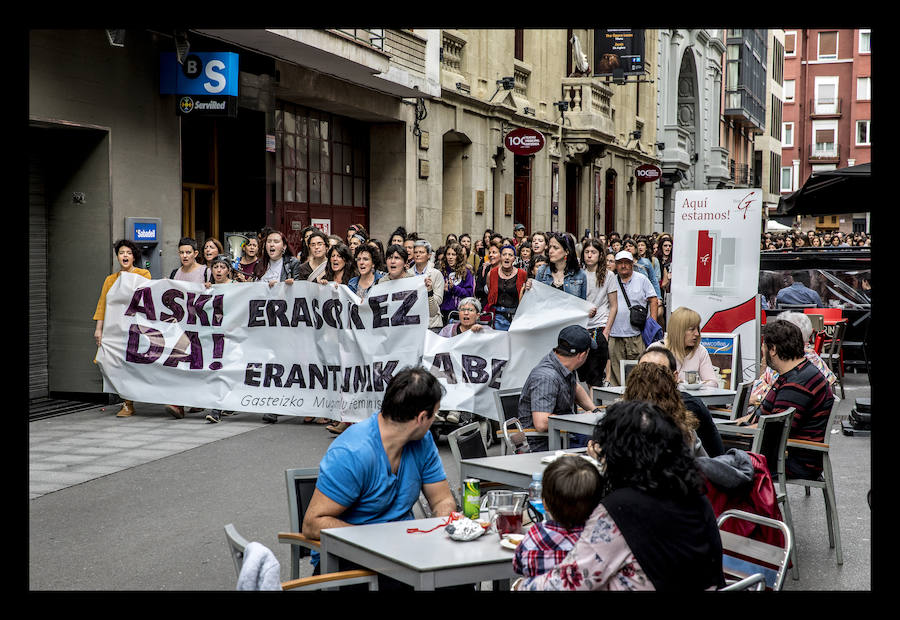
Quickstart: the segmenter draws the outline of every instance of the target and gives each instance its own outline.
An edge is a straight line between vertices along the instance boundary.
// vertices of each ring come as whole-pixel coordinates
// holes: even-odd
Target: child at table
[[[526,577],[532,577],[546,572],[562,562],[582,533],[586,521],[601,499],[602,477],[596,465],[578,454],[561,456],[546,467],[543,476],[542,498],[547,515],[545,520],[534,524],[516,549],[513,561],[513,571]]]

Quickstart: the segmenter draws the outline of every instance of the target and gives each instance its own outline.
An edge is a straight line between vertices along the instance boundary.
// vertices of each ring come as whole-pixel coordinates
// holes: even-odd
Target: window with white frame
[[[871,145],[870,128],[870,120],[858,120],[856,123],[856,145],[858,146]]]
[[[871,77],[857,77],[857,100],[871,100]]]
[[[780,190],[783,192],[789,192],[793,191],[793,167],[781,167],[781,185]]]
[[[834,60],[838,58],[838,31],[828,31],[826,32],[820,32],[818,35],[817,60]]]
[[[784,38],[784,57],[796,57],[796,45],[797,31],[785,31]]]
[[[782,146],[786,148],[793,147],[794,145],[793,137],[794,123],[792,122],[786,122],[782,124]]]
[[[821,121],[813,121],[812,129],[813,139],[812,151],[814,156],[828,158],[837,157],[838,151],[837,140],[838,126],[836,120],[825,120]]]
[[[794,102],[795,96],[795,80],[784,80],[783,90],[784,98],[784,102]]]
[[[871,53],[870,29],[859,29],[859,47],[858,51],[862,54],[864,53],[866,54]]]
[[[838,76],[816,76],[814,84],[815,100],[814,111],[818,114],[832,114],[839,111],[838,90]]]

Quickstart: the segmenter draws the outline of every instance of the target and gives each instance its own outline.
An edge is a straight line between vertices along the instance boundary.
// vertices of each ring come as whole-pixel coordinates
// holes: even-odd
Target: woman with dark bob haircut
[[[603,478],[602,499],[589,518],[581,535],[565,560],[546,573],[517,581],[512,588],[522,590],[640,590],[685,591],[716,589],[724,586],[721,540],[713,511],[705,496],[703,479],[689,451],[680,428],[654,405],[641,401],[620,401],[610,406],[594,430],[593,439],[588,445],[588,454],[597,459]]]

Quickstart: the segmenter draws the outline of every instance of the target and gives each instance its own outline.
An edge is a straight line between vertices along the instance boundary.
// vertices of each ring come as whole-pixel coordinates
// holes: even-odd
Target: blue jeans
[[[504,331],[508,331],[510,326],[511,321],[505,313],[514,314],[515,310],[510,313],[508,308],[497,306],[493,307],[495,312],[493,329]]]

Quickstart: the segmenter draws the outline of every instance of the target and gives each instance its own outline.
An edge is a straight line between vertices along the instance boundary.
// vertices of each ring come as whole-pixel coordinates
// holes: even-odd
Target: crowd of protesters
[[[168,278],[217,285],[230,282],[292,283],[301,280],[335,286],[344,284],[363,299],[381,282],[408,277],[422,277],[428,292],[429,329],[444,336],[460,333],[444,329],[465,319],[465,329],[477,324],[508,331],[523,296],[536,280],[592,303],[587,329],[596,345],[577,377],[588,385],[623,384],[618,374],[618,359],[635,359],[644,349],[641,332],[628,319],[633,305],[643,306],[664,332],[671,285],[673,237],[667,232],[584,235],[580,240],[570,233],[535,231],[526,236],[524,225],[516,223],[511,234],[487,228],[479,237],[469,233],[449,234],[439,244],[398,226],[385,242],[371,236],[361,224],[352,224],[343,236],[328,234],[311,225],[301,230],[298,247],[292,247],[286,234],[266,226],[242,245],[237,256],[228,256],[220,239],[206,238],[201,246],[193,238],[183,237],[177,245],[181,264]],[[792,232],[762,234],[761,250],[810,246],[843,247],[870,244],[870,236],[864,233]],[[134,243],[119,241],[114,248],[122,271],[135,271],[141,252]],[[105,294],[120,271],[106,279],[98,304],[96,340],[100,344]],[[184,417],[186,407],[171,405],[166,407],[175,418]],[[119,417],[134,415],[133,403],[126,400]],[[229,413],[214,409],[206,420],[216,422]],[[340,434],[347,424],[332,424],[328,429]],[[263,419],[273,423],[278,417],[269,414]],[[319,424],[331,424],[330,420],[317,418]]]

